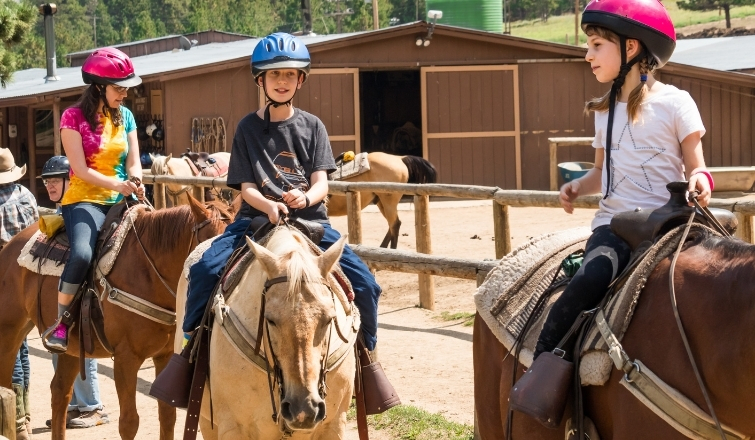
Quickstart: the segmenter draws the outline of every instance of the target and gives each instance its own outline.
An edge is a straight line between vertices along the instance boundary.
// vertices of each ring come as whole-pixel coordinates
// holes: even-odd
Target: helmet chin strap
[[[290,99],[284,102],[279,102],[272,99],[269,95],[266,89],[266,84],[264,76],[266,74],[263,74],[263,78],[262,85],[263,91],[269,104],[265,107],[264,118],[265,125],[264,134],[269,134],[270,128],[270,106],[277,108],[284,105],[286,106],[290,106],[298,88],[299,87],[295,88],[294,94],[292,95]],[[297,87],[298,85],[298,78],[297,76]]]
[[[624,84],[627,75],[631,70],[632,66],[641,60],[645,53],[644,47],[641,49],[640,53],[627,63],[626,56],[626,37],[621,35],[620,36],[621,65],[619,74],[614,80],[610,91],[609,100],[609,112],[607,126],[605,153],[605,171],[607,184],[604,199],[608,198],[611,191],[611,182],[612,178],[611,165],[611,157],[612,133],[615,110],[616,101],[618,93]]]
[[[107,85],[97,84],[97,88],[100,93],[100,96],[103,103],[103,109],[107,109],[107,114],[105,115],[111,118],[112,118],[112,112],[116,110],[116,108],[110,107],[106,94],[106,89]]]

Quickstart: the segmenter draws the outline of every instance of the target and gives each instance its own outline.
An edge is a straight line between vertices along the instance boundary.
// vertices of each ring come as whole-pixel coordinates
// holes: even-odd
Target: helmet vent
[[[272,47],[270,43],[267,43],[266,45],[266,49],[269,53],[270,52],[272,51]]]
[[[291,43],[291,50],[294,51],[296,50],[296,44],[293,40]]]
[[[283,51],[284,49],[284,43],[283,39],[279,39],[278,42],[279,50]]]

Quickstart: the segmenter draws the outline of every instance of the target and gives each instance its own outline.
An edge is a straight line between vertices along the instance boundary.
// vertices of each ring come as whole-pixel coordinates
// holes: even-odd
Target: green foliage
[[[12,51],[12,48],[22,42],[31,29],[37,14],[36,8],[14,2],[13,0],[0,0],[0,40],[2,43],[0,46],[0,85],[4,88],[17,68],[18,62],[18,55]]]
[[[427,9],[425,0],[392,0],[393,11],[391,17],[399,18],[399,24],[410,23],[419,20],[426,20],[426,13]],[[383,0],[379,4],[380,8],[387,1]]]
[[[732,7],[738,6],[751,5],[755,4],[755,0],[683,0],[677,1],[677,5],[682,9],[697,11],[706,11],[723,9],[725,13],[726,28],[731,28],[731,16],[730,11]]]

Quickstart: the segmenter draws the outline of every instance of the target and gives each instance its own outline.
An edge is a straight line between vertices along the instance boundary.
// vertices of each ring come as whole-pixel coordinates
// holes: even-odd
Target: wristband
[[[305,199],[306,203],[304,208],[308,208],[310,205],[310,200],[306,194],[304,194]]]
[[[712,175],[706,170],[698,170],[700,171],[696,171],[693,175],[701,174],[705,175],[709,183],[710,188],[711,192],[714,190],[714,181]]]

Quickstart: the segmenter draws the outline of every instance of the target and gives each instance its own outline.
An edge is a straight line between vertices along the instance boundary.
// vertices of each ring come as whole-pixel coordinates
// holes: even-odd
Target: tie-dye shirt
[[[129,149],[127,135],[137,128],[132,112],[122,105],[120,109],[123,119],[123,124],[116,128],[109,117],[99,114],[100,122],[93,133],[80,107],[71,107],[65,110],[61,117],[60,127],[75,130],[81,134],[83,149],[87,166],[92,169],[106,176],[113,177],[121,181],[127,180],[126,160]],[[87,202],[106,205],[112,205],[121,200],[122,195],[118,192],[90,184],[79,178],[71,171],[70,185],[60,204],[65,205],[81,202]]]

